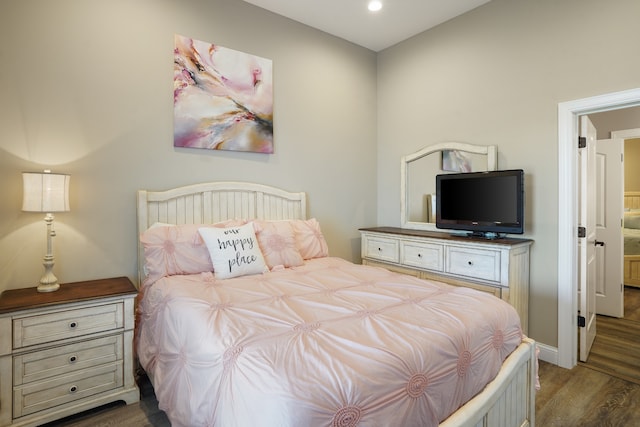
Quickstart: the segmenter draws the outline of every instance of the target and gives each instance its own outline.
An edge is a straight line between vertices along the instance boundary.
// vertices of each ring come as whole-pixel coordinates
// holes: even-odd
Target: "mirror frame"
[[[475,145],[458,142],[444,142],[425,147],[425,148],[401,158],[401,203],[400,207],[401,223],[402,228],[434,231],[438,231],[434,223],[417,222],[408,220],[408,207],[409,203],[408,184],[408,165],[412,162],[418,160],[427,155],[445,150],[454,150],[483,155],[487,155],[487,171],[493,171],[497,169],[497,145],[491,145],[487,146]]]

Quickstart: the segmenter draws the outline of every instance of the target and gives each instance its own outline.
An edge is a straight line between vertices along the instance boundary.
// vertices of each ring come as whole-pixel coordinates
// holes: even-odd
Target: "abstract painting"
[[[272,61],[267,59],[175,34],[174,63],[174,146],[192,148],[273,153],[273,114]]]
[[[442,163],[441,168],[443,171],[464,172],[471,172],[472,170],[471,159],[464,152],[456,150],[442,150]]]

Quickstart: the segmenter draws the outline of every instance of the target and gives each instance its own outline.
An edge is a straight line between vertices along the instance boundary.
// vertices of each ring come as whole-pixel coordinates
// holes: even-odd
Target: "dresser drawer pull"
[[[422,258],[422,254],[420,253],[419,252],[417,256],[419,257],[417,258]]]
[[[77,361],[77,357],[75,355],[70,357],[69,358],[69,363],[72,364],[76,362]]]
[[[472,261],[468,261],[468,265],[471,265],[469,266],[473,265],[473,262]]]
[[[74,329],[78,326],[77,322],[74,321],[74,322],[69,323],[69,327],[70,329]]]
[[[72,394],[77,392],[78,391],[78,387],[74,385],[69,388],[69,393],[73,393]]]

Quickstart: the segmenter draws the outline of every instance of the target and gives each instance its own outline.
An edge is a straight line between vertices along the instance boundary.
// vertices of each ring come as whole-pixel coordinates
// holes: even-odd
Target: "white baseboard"
[[[553,347],[542,343],[537,343],[537,346],[540,351],[539,356],[539,360],[553,364],[558,366],[558,351],[557,347]]]

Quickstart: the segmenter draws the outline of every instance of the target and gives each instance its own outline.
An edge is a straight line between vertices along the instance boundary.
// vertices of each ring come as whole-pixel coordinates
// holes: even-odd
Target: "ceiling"
[[[249,3],[328,33],[377,52],[391,46],[486,3],[491,0],[381,0],[383,7],[379,12],[370,12],[367,8],[368,0],[243,0]]]

